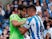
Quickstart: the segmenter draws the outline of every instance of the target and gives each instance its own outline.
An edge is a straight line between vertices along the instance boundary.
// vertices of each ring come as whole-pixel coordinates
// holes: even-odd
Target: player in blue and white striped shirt
[[[44,23],[40,22],[40,18],[37,14],[36,16],[36,9],[32,4],[28,9],[28,13],[29,17],[26,21],[26,24],[25,22],[24,27],[20,28],[19,29],[23,35],[28,29],[30,33],[30,39],[43,39],[41,38],[40,27],[44,25],[40,25]]]

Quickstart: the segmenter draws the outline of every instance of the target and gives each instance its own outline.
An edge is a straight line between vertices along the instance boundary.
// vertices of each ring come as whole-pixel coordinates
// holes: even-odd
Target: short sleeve
[[[25,28],[29,29],[30,27],[30,25],[29,20],[26,20],[26,23],[24,25]]]
[[[10,17],[10,21],[15,20],[20,22],[20,20],[21,20],[19,16],[15,14],[12,14]]]

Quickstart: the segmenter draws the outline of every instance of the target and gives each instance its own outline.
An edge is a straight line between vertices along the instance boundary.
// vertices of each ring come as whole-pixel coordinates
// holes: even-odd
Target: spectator
[[[6,39],[10,36],[7,34],[9,32],[5,29],[4,28],[3,33],[4,39]]]
[[[0,39],[4,39],[4,36],[2,34],[0,37],[2,38]]]
[[[23,1],[23,5],[26,6],[27,6],[27,2]]]
[[[49,4],[49,0],[46,0],[47,6]]]
[[[44,12],[45,11],[43,10],[48,9],[46,2],[43,2],[42,11],[43,14]]]
[[[0,15],[3,16],[5,15],[5,12],[2,8],[2,6],[0,6]]]
[[[45,25],[47,26],[45,31],[44,32],[44,39],[45,39],[48,32],[50,28],[50,23],[49,22]]]
[[[39,0],[40,2],[41,5],[43,2],[43,0]]]
[[[9,31],[9,26],[7,26],[4,28],[8,31]],[[10,32],[8,32],[8,33],[9,33]]]
[[[12,13],[18,13],[18,8],[16,7],[14,7]]]
[[[2,27],[2,23],[5,13],[3,9],[2,10],[2,6],[0,6],[0,29]]]
[[[46,2],[46,0],[43,0],[43,2]]]
[[[8,25],[6,28],[5,27],[1,36],[0,34],[0,38],[3,39],[9,39],[9,33],[8,35],[9,31],[8,33],[9,29],[8,27],[7,29]]]
[[[48,8],[48,11],[51,19],[52,17],[52,6],[50,6],[50,11]]]
[[[3,10],[4,7],[1,1],[0,2],[0,7],[1,5]]]
[[[10,9],[13,10],[13,4],[10,4]]]
[[[8,3],[6,7],[5,18],[8,19],[11,14],[11,12],[10,5]]]
[[[36,2],[36,11],[37,11],[36,13],[37,15],[40,10],[41,12],[41,7],[39,2],[40,1]]]
[[[33,0],[34,2],[35,5],[37,1],[37,0]]]
[[[13,6],[14,7],[18,7],[18,1],[14,1]]]
[[[22,1],[19,0],[19,1],[18,5],[22,5]]]
[[[48,0],[39,0],[42,7],[44,4],[43,5],[44,1],[47,5]]]
[[[48,39],[52,39],[52,27],[47,27],[49,28],[47,33],[47,37]],[[49,24],[49,26],[50,26],[50,25]]]
[[[33,1],[31,0],[29,3],[29,5],[33,5]]]
[[[42,12],[40,11],[39,10],[38,14],[42,19]]]
[[[9,25],[9,17],[11,13],[10,5],[8,4],[7,3],[6,10],[4,17],[5,15],[5,17],[2,22],[2,29],[8,25]]]
[[[9,19],[4,19],[3,21],[2,28],[7,27],[5,26],[9,26]]]
[[[49,6],[49,9],[52,4],[52,0],[49,0],[48,8]]]
[[[48,33],[50,34],[51,39],[52,39],[52,28],[50,28]]]
[[[43,18],[45,19],[44,22],[44,26],[46,30],[46,26],[48,25],[46,25],[48,21],[49,23],[49,18],[47,17]]]
[[[44,14],[43,12],[44,16],[43,14],[44,20],[46,16],[47,17],[49,18],[49,15],[48,10],[44,10]]]
[[[23,1],[27,2],[28,6],[30,1],[31,0],[25,0]]]
[[[52,20],[48,19],[50,20],[49,24],[50,22],[50,26],[52,29]]]

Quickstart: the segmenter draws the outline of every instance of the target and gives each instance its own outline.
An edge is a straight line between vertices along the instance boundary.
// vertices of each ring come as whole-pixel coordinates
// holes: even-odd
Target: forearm
[[[25,23],[25,21],[22,22],[12,21],[12,24],[16,27],[18,27]]]
[[[25,23],[22,22],[18,22],[16,25],[16,27],[19,27],[23,24]]]
[[[25,34],[26,33],[28,29],[27,29],[23,27],[19,27],[19,29],[21,33],[21,34]]]

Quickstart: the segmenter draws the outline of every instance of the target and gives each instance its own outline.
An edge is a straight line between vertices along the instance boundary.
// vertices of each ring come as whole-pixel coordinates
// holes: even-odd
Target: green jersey
[[[10,38],[8,39],[24,39],[24,35],[22,35],[18,28],[14,26],[13,25],[11,21],[14,20],[15,20],[19,22],[26,20],[25,18],[21,19],[17,14],[12,14],[10,17]]]

